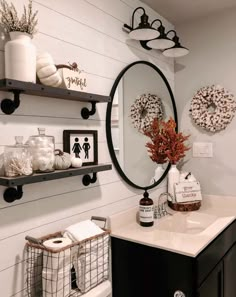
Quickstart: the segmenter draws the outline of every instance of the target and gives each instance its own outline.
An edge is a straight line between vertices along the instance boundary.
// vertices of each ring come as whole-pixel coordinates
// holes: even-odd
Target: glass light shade
[[[183,47],[172,47],[174,48],[165,49],[167,50],[163,51],[163,55],[167,57],[181,57],[186,55],[190,52],[189,51],[187,48]]]
[[[157,49],[162,50],[169,48],[175,45],[175,43],[171,40],[167,38],[156,38],[158,39],[154,39],[147,42],[147,46],[153,49]]]
[[[161,34],[156,30],[152,28],[139,28],[132,30],[129,34],[129,35],[131,39],[140,40],[148,40],[156,38]]]

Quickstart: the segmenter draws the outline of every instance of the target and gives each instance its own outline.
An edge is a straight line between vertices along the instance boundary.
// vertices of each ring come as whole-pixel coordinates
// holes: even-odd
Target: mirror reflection
[[[157,117],[156,112],[160,119],[167,120],[171,117],[175,118],[175,113],[173,105],[173,96],[170,89],[168,89],[166,79],[162,77],[158,71],[151,66],[152,64],[146,62],[144,63],[140,62],[127,69],[118,82],[114,91],[114,95],[112,99],[110,122],[112,142],[115,156],[120,167],[127,178],[133,183],[144,188],[158,181],[163,174],[168,164],[159,165],[152,161],[147,153],[146,143],[151,140],[143,134],[145,128],[152,120],[152,118]]]

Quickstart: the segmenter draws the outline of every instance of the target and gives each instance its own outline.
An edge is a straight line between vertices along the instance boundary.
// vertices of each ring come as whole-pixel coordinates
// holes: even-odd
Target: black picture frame
[[[81,158],[83,162],[82,166],[97,165],[98,163],[98,143],[97,138],[98,140],[98,134],[96,130],[63,130],[63,151],[71,154]],[[86,151],[86,144],[88,144],[88,148]]]

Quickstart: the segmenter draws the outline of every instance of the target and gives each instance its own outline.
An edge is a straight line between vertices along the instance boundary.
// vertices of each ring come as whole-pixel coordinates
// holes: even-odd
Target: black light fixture
[[[163,55],[167,57],[181,57],[187,55],[189,53],[189,49],[186,49],[188,48],[182,46],[179,41],[179,36],[178,38],[177,34],[175,30],[171,30],[167,32],[167,35],[172,32],[174,33],[174,37],[172,39],[173,42],[175,43],[173,47],[168,48],[163,51]]]
[[[188,49],[180,44],[179,39],[175,30],[170,30],[165,34],[165,27],[160,19],[156,19],[150,24],[148,21],[149,18],[144,8],[142,7],[137,7],[133,12],[132,17],[131,26],[124,24],[124,28],[128,29],[130,38],[140,41],[141,46],[147,50],[156,49],[161,50],[164,56],[169,57],[175,57],[173,58],[184,56],[189,53],[189,49]],[[134,29],[134,16],[137,10],[142,10],[143,12],[140,18],[141,20],[138,26]],[[153,26],[156,21],[160,23],[156,30]],[[170,33],[174,33],[173,38],[169,38],[168,35]]]
[[[130,30],[129,34],[130,38],[141,41],[144,40],[148,40],[156,38],[160,35],[160,33],[152,27],[148,21],[148,17],[149,18],[145,11],[146,10],[142,7],[139,7],[135,9],[132,15],[132,21],[131,28],[129,25],[125,24],[124,23],[124,27]],[[134,16],[137,10],[142,10],[143,12],[142,16],[140,17],[141,21],[137,27],[135,29],[134,26]]]
[[[174,46],[175,44],[175,42],[169,38],[168,38],[166,33],[165,32],[165,28],[163,25],[161,20],[160,19],[156,19],[152,22],[151,27],[157,20],[160,24],[160,25],[157,29],[160,34],[157,38],[150,40],[146,42],[146,46],[152,49],[154,49],[163,50]]]

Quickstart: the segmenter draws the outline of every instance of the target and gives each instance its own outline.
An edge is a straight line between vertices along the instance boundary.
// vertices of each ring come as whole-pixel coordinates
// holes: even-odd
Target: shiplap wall
[[[141,5],[145,7],[152,20],[160,16],[139,1],[133,0],[49,0],[38,0],[33,2],[33,8],[39,11],[38,32],[33,39],[38,51],[46,51],[52,54],[56,63],[78,62],[80,68],[87,72],[90,92],[109,95],[112,86],[117,75],[126,65],[137,60],[144,60],[149,61],[158,66],[168,78],[170,85],[174,88],[173,60],[164,57],[156,51],[146,51],[140,47],[138,42],[129,40],[126,33],[122,29],[123,23],[129,24],[133,9]],[[140,198],[141,192],[126,185],[114,170],[106,172],[99,173],[97,183],[87,187],[82,186],[81,177],[75,177],[24,186],[24,195],[22,200],[9,204],[0,198],[0,296],[4,297],[15,296],[25,296],[24,265],[23,247],[25,243],[24,236],[29,235],[36,237],[60,230],[73,223],[88,218],[92,215],[108,216],[112,214],[136,205]],[[48,135],[55,135],[56,148],[62,148],[62,130],[67,129],[93,129],[98,130],[99,163],[106,163],[111,162],[107,147],[105,131],[105,123],[106,103],[98,104],[96,115],[87,120],[81,120],[80,111],[85,104],[70,101],[30,96],[22,96],[21,106],[13,115],[9,116],[0,113],[0,153],[2,153],[5,145],[14,144],[14,135],[23,135],[26,141],[30,135],[37,134],[37,127],[45,127]],[[1,33],[0,46],[0,78],[4,77],[4,45],[8,37]],[[152,191],[152,195],[154,199],[165,190],[165,182],[162,186]],[[18,10],[22,11],[23,4],[27,4],[27,0],[12,0]],[[0,100],[9,94],[0,91]],[[166,28],[172,28],[171,24],[164,20]],[[6,188],[0,186],[0,197]]]

